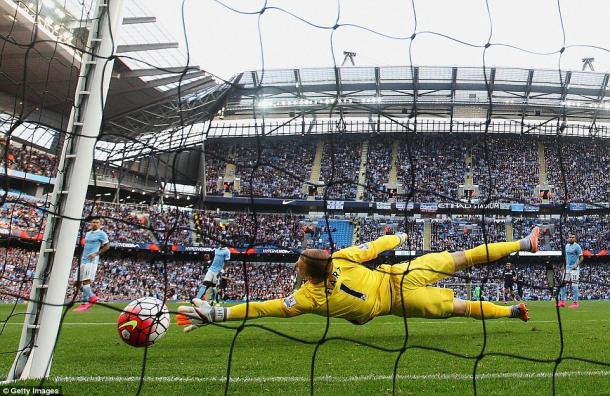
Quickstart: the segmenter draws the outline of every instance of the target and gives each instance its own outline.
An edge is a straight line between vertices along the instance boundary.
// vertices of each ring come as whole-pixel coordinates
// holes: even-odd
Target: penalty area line
[[[49,378],[51,381],[62,383],[103,383],[136,382],[140,381],[140,377],[130,376],[58,376]],[[222,376],[202,377],[160,376],[143,378],[145,382],[164,383],[224,383],[227,378]],[[274,376],[270,377],[231,377],[230,382],[235,383],[306,383],[310,382],[310,377],[284,376]],[[392,381],[393,375],[377,375],[371,374],[359,376],[336,376],[324,375],[315,377],[315,382],[357,382],[380,381]],[[552,378],[552,372],[506,372],[504,373],[489,373],[476,375],[477,380],[509,379],[516,378],[527,379]],[[440,380],[457,381],[471,381],[473,375],[456,373],[439,374],[409,375],[397,375],[397,380],[420,381]],[[610,376],[610,370],[603,371],[573,371],[557,372],[556,377],[587,377]]]

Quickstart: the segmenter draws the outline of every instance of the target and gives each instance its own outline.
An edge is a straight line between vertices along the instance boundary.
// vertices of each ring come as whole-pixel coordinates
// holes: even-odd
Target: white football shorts
[[[216,272],[208,270],[206,273],[204,280],[204,282],[210,282],[214,284],[215,286],[218,282],[218,280],[219,272]]]
[[[75,277],[76,278],[80,281],[88,280],[93,281],[95,280],[95,276],[98,268],[98,263],[84,263],[80,264],[80,272],[77,271],[77,273]]]
[[[564,282],[568,282],[577,283],[579,280],[580,270],[578,269],[574,269],[570,270],[566,269],[564,275],[563,280]]]

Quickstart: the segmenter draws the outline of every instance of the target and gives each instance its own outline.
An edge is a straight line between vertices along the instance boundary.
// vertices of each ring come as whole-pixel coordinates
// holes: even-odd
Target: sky
[[[484,52],[487,66],[550,69],[558,69],[560,58],[558,52],[563,47],[563,33],[557,0],[470,0],[418,0],[412,1],[315,0],[267,1],[264,14],[255,13],[266,4],[259,0],[216,1],[210,0],[186,0],[184,6],[184,22],[189,46],[190,62],[224,79],[242,71],[260,69],[327,67],[342,63],[344,50],[356,52],[356,66],[414,65],[419,66],[483,66],[484,46],[491,34],[490,42],[506,44],[549,55],[533,54],[504,46],[491,46]],[[591,45],[610,49],[610,34],[606,31],[610,15],[610,0],[560,0],[559,4],[565,31],[565,45]],[[139,0],[157,19],[170,34],[184,45],[180,0]],[[610,51],[576,47],[566,49],[561,58],[561,68],[567,70],[581,70],[583,57],[594,57],[595,71],[610,72]],[[409,38],[415,30],[417,34],[414,40],[390,38],[381,35]],[[479,47],[474,47],[443,37],[439,33]],[[312,24],[328,27],[324,29],[311,26],[290,13]],[[228,9],[223,4],[236,10],[255,14],[245,15]],[[486,3],[490,6],[491,24],[487,13]],[[335,23],[341,26],[333,30]]]

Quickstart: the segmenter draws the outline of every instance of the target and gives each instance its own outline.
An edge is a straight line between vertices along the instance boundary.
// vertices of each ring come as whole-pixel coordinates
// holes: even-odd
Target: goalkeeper
[[[194,298],[192,306],[182,306],[178,308],[177,322],[187,332],[210,323],[267,317],[291,317],[307,313],[342,318],[356,324],[363,324],[380,315],[390,315],[427,318],[470,317],[478,319],[517,318],[527,322],[528,312],[524,303],[504,307],[485,301],[468,301],[455,298],[453,289],[428,286],[474,265],[495,262],[517,251],[538,252],[539,228],[535,227],[527,237],[518,241],[493,243],[458,252],[430,253],[410,261],[394,265],[382,264],[372,271],[361,264],[374,259],[382,252],[393,249],[406,241],[406,234],[386,235],[372,242],[339,250],[330,256],[325,251],[317,249],[306,249],[300,256],[296,264],[301,277],[306,281],[296,292],[285,298],[266,301],[245,303],[230,307],[212,307],[206,302]]]

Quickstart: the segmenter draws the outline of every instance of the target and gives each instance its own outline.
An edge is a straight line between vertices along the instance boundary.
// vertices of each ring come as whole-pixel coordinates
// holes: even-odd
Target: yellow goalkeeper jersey
[[[264,317],[289,317],[307,313],[313,313],[319,315],[343,318],[358,324],[364,324],[376,316],[390,313],[392,298],[391,293],[390,276],[384,272],[367,269],[362,263],[375,259],[378,255],[384,251],[393,249],[400,244],[400,237],[393,235],[388,235],[379,238],[375,241],[356,246],[349,247],[336,252],[332,256],[332,275],[327,278],[326,282],[313,283],[305,282],[296,292],[285,298],[249,304],[247,316],[251,318]],[[231,308],[229,316],[232,321],[246,316],[245,304]]]

